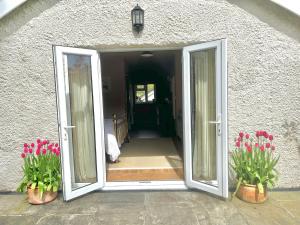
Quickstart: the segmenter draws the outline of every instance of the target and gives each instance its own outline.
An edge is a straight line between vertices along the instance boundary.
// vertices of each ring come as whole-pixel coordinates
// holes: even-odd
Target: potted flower
[[[23,151],[20,156],[24,159],[24,164],[23,169],[24,175],[20,185],[16,191],[23,192],[27,192],[28,196],[28,202],[32,204],[43,204],[54,200],[57,196],[57,192],[61,181],[60,158],[60,148],[57,143],[52,143],[48,140],[43,140],[37,139],[36,143],[26,144],[25,142]]]
[[[235,141],[236,149],[232,153],[232,163],[231,165],[236,174],[237,184],[236,190],[233,195],[235,195],[242,200],[253,203],[263,203],[267,198],[267,188],[273,188],[278,177],[278,173],[275,167],[280,157],[274,155],[275,147],[273,143],[273,135],[269,134],[265,131],[257,131],[254,138],[249,135],[251,134],[240,132]]]

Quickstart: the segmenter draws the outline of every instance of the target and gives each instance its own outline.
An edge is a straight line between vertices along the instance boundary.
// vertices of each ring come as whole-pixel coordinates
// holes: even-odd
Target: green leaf
[[[264,189],[262,183],[258,183],[257,185],[259,192],[260,193],[264,193]]]
[[[31,184],[31,189],[33,189],[33,191],[36,187],[37,183],[35,182]]]
[[[52,185],[50,183],[47,187],[47,191],[50,191],[52,187]]]
[[[57,186],[53,186],[53,192],[57,192],[58,191],[58,187]]]

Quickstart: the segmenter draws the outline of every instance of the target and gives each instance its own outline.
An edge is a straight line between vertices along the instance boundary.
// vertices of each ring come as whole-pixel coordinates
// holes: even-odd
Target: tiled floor
[[[69,202],[63,202],[61,197],[53,202],[42,206],[36,206],[30,205],[26,202],[25,195],[20,194],[4,195],[0,195],[0,225],[76,225],[138,225],[136,224],[147,225],[153,224],[160,225],[210,225],[245,225],[279,225],[300,224],[300,192],[272,192],[268,201],[263,204],[249,204],[236,199],[224,201],[202,192],[192,191],[136,191],[128,192],[125,191],[121,192],[95,192]]]

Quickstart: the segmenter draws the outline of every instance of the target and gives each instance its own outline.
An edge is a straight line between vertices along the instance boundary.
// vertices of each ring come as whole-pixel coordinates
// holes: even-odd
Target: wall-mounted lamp
[[[143,28],[144,26],[144,11],[138,4],[132,9],[131,13],[132,21],[132,25],[134,30],[139,33]]]

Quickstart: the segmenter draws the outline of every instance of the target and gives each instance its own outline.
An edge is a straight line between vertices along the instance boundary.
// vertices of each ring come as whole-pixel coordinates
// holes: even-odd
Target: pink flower
[[[273,135],[269,135],[269,140],[272,141],[273,139]]]
[[[28,146],[28,144],[26,143],[24,143],[24,148],[27,148]]]
[[[271,150],[275,151],[273,150],[275,150],[275,146],[273,145],[271,146]]]
[[[267,132],[264,132],[263,136],[266,138],[270,137],[269,136]]]
[[[47,143],[47,140],[45,140],[41,143],[44,145],[48,144]]]
[[[24,154],[23,152],[21,155],[22,158],[25,158],[26,156],[25,152]]]
[[[38,137],[37,142],[38,143],[42,142],[41,141]]]
[[[257,143],[255,143],[255,147],[258,148],[259,146],[259,144]]]
[[[55,153],[57,157],[58,156],[59,156],[60,153],[58,151]]]
[[[31,143],[31,147],[33,148],[35,146],[34,143]]]
[[[36,155],[40,155],[40,149],[37,149],[36,151]]]
[[[270,148],[271,144],[270,146],[270,143],[266,143],[266,148]]]
[[[58,143],[57,144],[56,142],[55,147],[58,147]]]
[[[247,150],[250,154],[252,151],[252,150],[251,146],[247,146]]]
[[[240,142],[238,140],[236,143],[236,147],[240,148],[238,147],[240,147]]]
[[[32,155],[33,150],[31,147],[29,150],[30,155],[31,153]]]
[[[245,135],[246,139],[249,139],[251,137],[249,136],[251,135],[247,134]]]
[[[242,139],[244,135],[244,133],[242,131],[239,133],[239,135]]]
[[[38,143],[38,148],[41,148],[42,147],[42,143],[40,143],[42,142]]]
[[[47,140],[47,144],[51,143],[49,142],[51,141]]]
[[[256,137],[259,137],[260,135],[260,131],[256,131]]]
[[[249,146],[249,145],[246,141],[245,143],[245,147]]]
[[[44,155],[48,152],[47,151],[46,149],[43,149],[42,152]]]
[[[60,147],[57,147],[57,151],[61,152],[60,151]]]
[[[24,149],[24,153],[28,153],[28,151],[29,151],[27,147],[25,148]]]
[[[266,150],[265,149],[263,145],[261,146],[260,147],[261,152],[262,151]]]
[[[52,154],[53,152],[55,154],[57,150],[55,149],[57,148],[53,148],[52,150]]]
[[[53,145],[51,144],[49,145],[48,146],[48,150],[52,150]]]

